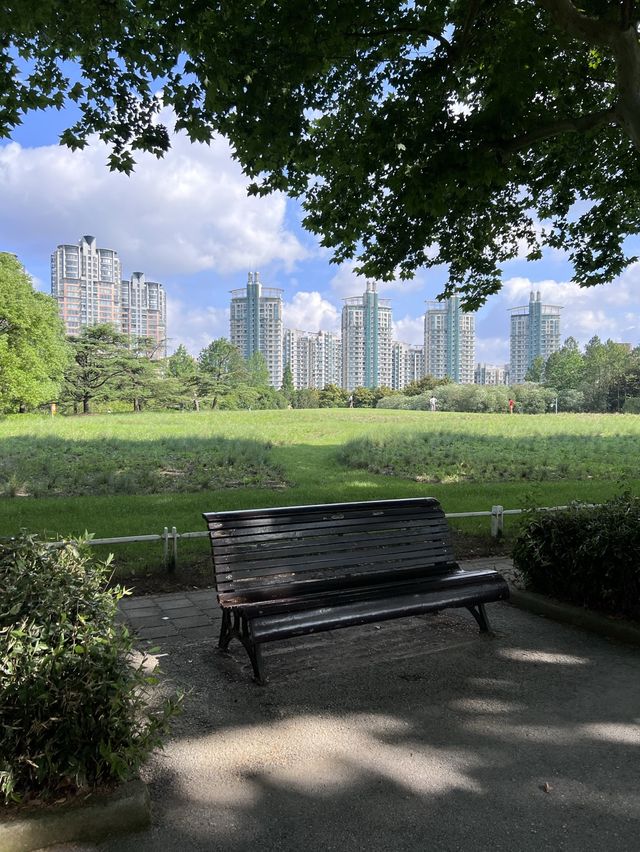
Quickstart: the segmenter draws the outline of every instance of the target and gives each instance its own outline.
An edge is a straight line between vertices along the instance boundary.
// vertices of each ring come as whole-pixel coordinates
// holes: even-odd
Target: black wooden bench
[[[223,610],[219,647],[225,651],[233,638],[238,638],[248,652],[257,681],[264,682],[261,649],[265,642],[327,630],[457,607],[468,608],[484,633],[490,630],[484,603],[508,599],[508,585],[499,573],[490,569],[462,570],[454,560],[447,523],[438,500],[427,498],[402,499],[204,513],[210,535],[218,600]]]

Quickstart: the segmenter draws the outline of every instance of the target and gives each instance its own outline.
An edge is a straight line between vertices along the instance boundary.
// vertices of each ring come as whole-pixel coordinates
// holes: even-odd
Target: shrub
[[[626,399],[622,409],[624,413],[629,414],[640,414],[640,397],[630,397]]]
[[[147,707],[147,690],[158,680],[144,671],[144,659],[137,667],[131,663],[132,639],[126,628],[115,621],[118,600],[126,593],[122,588],[106,589],[108,564],[93,560],[85,543],[71,542],[56,550],[25,534],[15,541],[0,543],[0,683],[0,795],[6,803],[36,796],[52,796],[82,788],[122,781],[134,775],[151,751],[158,747],[181,700],[172,698],[153,711]]]
[[[578,504],[565,511],[553,513],[540,511],[534,513],[517,538],[513,551],[514,565],[532,590],[582,606],[640,620],[640,498],[626,494],[595,508]]]

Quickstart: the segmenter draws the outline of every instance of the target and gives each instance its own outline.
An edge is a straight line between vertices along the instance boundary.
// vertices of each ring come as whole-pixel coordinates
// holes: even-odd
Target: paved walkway
[[[154,807],[154,826],[142,834],[115,839],[99,847],[104,852],[247,852],[325,852],[424,852],[427,848],[443,852],[540,852],[638,852],[640,843],[640,651],[499,603],[488,606],[496,637],[480,637],[475,622],[464,610],[398,620],[269,644],[264,657],[271,683],[262,688],[252,683],[245,651],[234,642],[228,655],[216,651],[218,613],[212,589],[123,601],[124,616],[139,632],[141,645],[161,646],[153,652],[166,674],[164,689],[180,686],[191,690],[170,742],[145,768]]]
[[[122,600],[120,606],[128,624],[135,629],[138,638],[146,644],[153,644],[160,640],[175,638],[189,641],[211,638],[214,631],[219,630],[220,612],[214,589],[200,589],[183,592],[135,597],[129,597]],[[494,568],[510,580],[513,575],[512,560],[506,557],[492,557],[465,561],[460,564],[466,568],[487,567]]]

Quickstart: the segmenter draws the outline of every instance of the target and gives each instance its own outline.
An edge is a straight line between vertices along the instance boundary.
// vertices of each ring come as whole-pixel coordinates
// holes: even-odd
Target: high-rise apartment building
[[[291,368],[293,384],[296,389],[300,389],[314,387],[312,383],[314,355],[314,337],[313,333],[290,329],[285,329],[283,337],[283,370],[287,365]]]
[[[289,329],[285,329],[283,345],[283,366],[290,365],[295,389],[312,388],[322,389],[328,384],[341,385],[341,344],[339,336],[331,332],[321,331],[317,333]]]
[[[392,345],[392,378],[390,387],[394,390],[401,390],[412,382],[417,381],[424,376],[424,352],[423,347],[394,341]]]
[[[541,293],[531,291],[528,305],[516,307],[510,310],[510,381],[515,384],[523,382],[527,372],[537,357],[546,359],[560,348],[560,312],[562,308],[556,305],[546,305],[541,302]]]
[[[342,342],[339,334],[327,331],[321,331],[317,333],[315,361],[314,387],[321,389],[330,384],[342,387]]]
[[[130,281],[122,280],[121,285],[121,295],[120,299],[121,313],[121,332],[131,337],[142,338],[148,338],[155,342],[155,346],[152,357],[158,359],[166,357],[166,297],[164,289],[160,283],[146,281],[143,272],[133,272]]]
[[[249,272],[246,288],[231,290],[230,329],[231,341],[247,359],[256,352],[260,352],[265,358],[269,373],[270,383],[273,387],[280,388],[282,384],[283,356],[282,289],[264,288],[260,281],[258,272]]]
[[[373,388],[391,385],[392,363],[392,314],[389,301],[379,299],[375,283],[367,282],[364,296],[345,299],[342,314],[342,339],[343,387],[348,390],[363,387]]]
[[[442,302],[429,302],[424,322],[424,347],[425,375],[431,375],[437,378],[449,377],[453,382],[467,384],[474,383],[475,351],[475,315],[462,310],[459,296],[453,296]]]
[[[474,379],[474,383],[480,385],[504,385],[509,383],[509,372],[508,365],[498,366],[485,363],[478,363],[475,370]]]
[[[130,281],[122,280],[120,260],[116,251],[97,247],[95,237],[83,236],[77,245],[59,245],[51,256],[51,293],[57,300],[67,335],[78,336],[83,328],[103,324],[110,324],[118,331],[131,337],[144,337],[153,339],[157,344],[154,357],[166,357],[167,322],[166,317],[166,296],[161,283],[145,281],[144,273],[134,272]]]
[[[84,327],[105,323],[111,324],[119,331],[121,327],[120,300],[121,292],[121,263],[115,250],[98,248],[94,236],[83,236],[77,245],[59,245],[53,253],[51,260],[51,292],[58,302],[60,314],[67,334],[78,335]]]

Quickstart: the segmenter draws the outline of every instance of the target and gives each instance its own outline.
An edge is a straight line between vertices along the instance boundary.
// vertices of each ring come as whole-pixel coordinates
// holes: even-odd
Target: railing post
[[[165,569],[169,569],[169,547],[168,542],[169,534],[168,527],[165,526],[163,532],[162,536],[163,544],[163,564]]]
[[[178,564],[178,536],[176,527],[174,526],[172,529],[172,537],[173,541],[172,548],[172,555],[170,567],[170,571],[176,571]]]
[[[493,505],[491,511],[491,536],[494,538],[498,538],[502,537],[504,529],[504,523],[503,506],[499,505]]]

